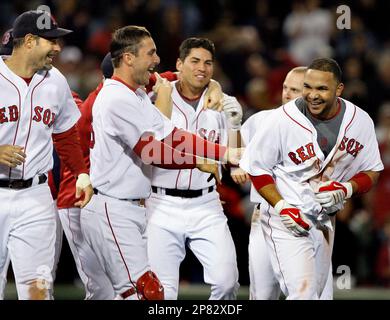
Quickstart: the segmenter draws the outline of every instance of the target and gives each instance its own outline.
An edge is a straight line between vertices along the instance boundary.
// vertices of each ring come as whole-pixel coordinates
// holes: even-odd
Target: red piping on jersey
[[[285,278],[283,272],[278,254],[278,252],[276,248],[276,244],[274,239],[272,235],[273,234],[273,230],[270,223],[271,217],[270,209],[271,207],[268,203],[268,207],[267,212],[269,216],[267,223],[270,229],[270,235],[269,235],[273,244],[275,254],[275,258],[276,257],[280,272],[282,276],[285,287],[288,289]]]
[[[200,99],[201,97],[201,95],[197,97],[193,98],[189,98],[185,96],[182,94],[181,93],[178,89],[177,91],[182,99],[189,102],[193,102]]]
[[[285,109],[285,105],[283,105],[283,110],[289,118],[303,128],[308,131],[312,134],[313,134],[312,131],[301,124],[292,117],[289,115]]]
[[[19,99],[19,115],[16,128],[15,134],[13,142],[13,147],[15,144],[17,135],[20,121],[22,108],[21,101],[21,97],[20,92],[16,85],[2,74],[1,72],[0,74],[3,78],[9,82],[14,86],[18,93]],[[10,168],[9,171],[9,179],[11,179],[11,174],[12,168]]]
[[[352,118],[348,124],[346,128],[344,133],[346,133],[348,131],[349,127],[352,123],[354,119],[356,112],[356,107],[354,104],[354,112]]]
[[[116,76],[111,77],[112,80],[115,80],[123,84],[131,90],[135,92],[137,89],[138,88],[134,88],[127,83],[123,80],[120,78]]]
[[[105,201],[105,211],[107,219],[107,221],[111,230],[113,237],[124,265],[127,272],[130,283],[136,288],[136,286],[132,280],[131,277],[130,272],[123,255],[118,242],[117,240],[109,218],[107,206],[107,204]]]
[[[48,71],[46,71],[46,73],[41,81],[37,84],[36,84],[32,90],[30,98],[31,100],[30,118],[29,127],[28,133],[24,148],[24,149],[25,154],[27,150],[27,146],[31,130],[32,119],[33,109],[33,95],[34,91],[38,85],[42,83],[45,79],[48,73]],[[22,178],[23,180],[25,165],[25,161],[23,164],[22,174]]]
[[[185,119],[186,127],[187,132],[188,130],[188,120],[185,113],[182,110],[173,100],[173,105],[182,113]],[[179,177],[181,173],[181,169],[180,169],[177,175],[175,186],[176,190],[178,187],[178,185]]]

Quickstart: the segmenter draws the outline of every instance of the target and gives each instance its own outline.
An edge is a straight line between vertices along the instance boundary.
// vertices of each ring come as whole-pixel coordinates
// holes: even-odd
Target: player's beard
[[[43,65],[41,69],[42,70],[48,70],[52,69],[53,65],[52,65],[55,54],[53,52],[49,52],[44,58]]]

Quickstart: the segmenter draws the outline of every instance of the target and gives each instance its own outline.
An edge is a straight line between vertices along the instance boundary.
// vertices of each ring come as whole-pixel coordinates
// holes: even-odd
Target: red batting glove
[[[279,214],[283,223],[286,227],[288,229],[297,237],[308,236],[308,232],[311,227],[309,221],[303,213],[297,208],[289,204],[284,200],[280,200],[274,207],[275,211]]]
[[[352,184],[348,182],[342,183],[335,181],[329,181],[325,182],[321,182],[315,196],[316,200],[320,203],[323,208],[329,208],[333,206],[338,204],[342,204],[345,200],[351,197],[353,192],[352,188]]]

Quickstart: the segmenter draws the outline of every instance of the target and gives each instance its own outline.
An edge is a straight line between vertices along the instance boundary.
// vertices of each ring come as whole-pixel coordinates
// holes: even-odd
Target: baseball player
[[[0,56],[8,56],[12,54],[13,45],[12,43],[13,39],[12,34],[12,29],[10,29],[6,31],[2,37],[2,41],[0,47]],[[7,283],[7,275],[9,263],[9,255],[5,258],[4,262],[4,266],[2,271],[0,274],[0,300],[4,300],[4,293],[5,287]],[[7,57],[3,57],[4,60]]]
[[[216,188],[215,180],[210,180],[209,175],[196,169],[176,170],[168,170],[154,167],[153,172],[151,197],[147,199],[146,204],[148,218],[147,233],[148,255],[151,267],[156,273],[164,288],[166,299],[177,299],[179,283],[179,267],[185,256],[187,246],[191,249],[203,266],[205,283],[212,285],[210,299],[235,299],[238,286],[238,273],[235,248],[219,198]],[[171,121],[175,126],[192,132],[215,143],[227,144],[228,134],[228,123],[224,112],[219,112],[212,110],[203,110],[202,105],[207,86],[213,74],[213,64],[215,52],[214,44],[210,40],[202,38],[188,38],[181,44],[176,67],[179,72],[179,81],[174,82],[172,95],[173,105]],[[224,100],[225,110],[238,101],[227,96]],[[239,119],[234,118],[236,127],[240,122],[242,115],[241,108],[235,107],[241,111]]]
[[[260,206],[261,198],[252,185],[250,195],[251,202],[255,203],[252,218],[248,249],[249,259],[250,293],[250,300],[268,300],[279,299],[281,291],[277,280],[274,274],[266,246],[261,226],[260,213]],[[301,96],[302,90],[304,73],[306,69],[305,67],[298,67],[291,70],[287,75],[283,83],[282,98],[283,105],[289,101]],[[246,145],[251,141],[257,130],[270,114],[271,110],[256,113],[246,120],[241,129],[241,135],[243,140]],[[248,176],[241,168],[233,169],[231,173],[233,180],[237,183],[241,183],[245,182]]]
[[[83,283],[86,294],[85,299],[90,300],[110,300],[115,298],[114,290],[109,279],[100,265],[95,254],[85,240],[81,232],[80,219],[81,208],[75,206],[75,179],[69,168],[65,165],[61,165],[60,182],[58,193],[57,202],[58,211],[61,223],[75,262],[79,276]],[[113,72],[113,69],[110,57],[105,57],[101,64],[101,68],[104,76],[103,80],[94,91],[90,93],[86,100],[78,105],[81,112],[81,116],[77,124],[83,155],[86,163],[89,167],[89,147],[91,131],[92,113],[92,106],[97,96],[103,85],[104,78],[110,78]]]
[[[158,64],[159,60],[154,42],[150,34],[145,28],[136,26],[126,26],[114,32],[110,50],[114,68],[113,78],[106,80],[95,101],[92,112],[93,122],[93,136],[90,155],[91,165],[91,179],[95,187],[95,195],[81,213],[81,228],[87,242],[92,247],[111,282],[118,299],[164,299],[164,293],[160,282],[149,266],[147,255],[145,233],[146,223],[144,201],[150,194],[151,164],[174,169],[183,169],[199,167],[216,174],[216,164],[198,164],[199,160],[196,156],[203,156],[216,160],[231,158],[237,162],[237,153],[217,144],[212,143],[174,127],[168,119],[154,107],[145,91],[141,88],[148,84],[151,73]],[[164,106],[170,105],[172,88],[169,82],[160,79],[154,88],[158,95],[156,105],[163,108],[167,114],[172,112]]]
[[[3,204],[0,224],[1,228],[0,249],[0,272],[3,272],[8,253],[12,262],[19,299],[52,299],[52,272],[54,265],[54,250],[56,223],[53,201],[47,183],[47,172],[52,168],[52,132],[58,153],[71,168],[77,178],[77,205],[84,206],[90,199],[93,193],[77,137],[75,125],[79,115],[66,81],[59,71],[52,67],[52,59],[61,50],[56,40],[72,31],[60,28],[48,13],[41,11],[28,11],[18,16],[13,25],[14,46],[12,54],[7,58],[0,58],[0,100],[3,104],[0,110],[0,199]],[[47,21],[44,28],[38,21]]]
[[[380,157],[372,121],[366,112],[344,99],[340,98],[343,88],[341,81],[341,71],[337,63],[331,59],[322,58],[313,60],[305,74],[302,97],[289,102],[270,113],[247,147],[240,163],[241,168],[248,172],[255,187],[263,199],[260,205],[260,218],[272,266],[281,289],[288,299],[319,299],[328,278],[333,244],[329,237],[329,231],[334,229],[334,214],[343,206],[343,202],[352,196],[367,192],[376,181],[383,166]]]

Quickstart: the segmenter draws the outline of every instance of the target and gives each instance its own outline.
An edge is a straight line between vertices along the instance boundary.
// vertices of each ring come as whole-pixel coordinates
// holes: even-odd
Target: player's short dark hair
[[[132,25],[121,28],[117,30],[113,33],[112,40],[110,46],[110,51],[114,67],[119,67],[119,64],[122,58],[122,54],[126,52],[130,52],[136,55],[138,55],[139,45],[143,39],[147,37],[151,37],[150,32],[146,28],[139,26]]]
[[[201,38],[191,37],[183,41],[179,48],[179,57],[181,61],[184,61],[185,59],[190,53],[192,48],[202,48],[210,52],[212,56],[213,61],[214,60],[215,52],[215,48],[214,43],[210,40],[206,38]]]
[[[337,83],[340,83],[342,79],[342,72],[340,67],[336,61],[332,59],[328,58],[319,58],[314,60],[313,60],[309,66],[308,65],[308,69],[310,69],[322,71],[329,72],[333,73]]]

